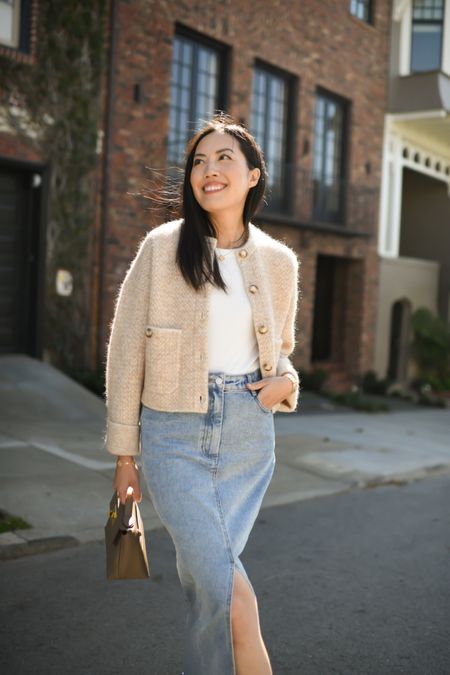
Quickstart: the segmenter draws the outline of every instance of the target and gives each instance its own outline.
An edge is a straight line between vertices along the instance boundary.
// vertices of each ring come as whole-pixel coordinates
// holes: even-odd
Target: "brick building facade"
[[[349,2],[309,2],[291,3],[269,2],[254,6],[237,3],[117,2],[116,21],[111,149],[111,174],[104,297],[105,320],[111,317],[116,289],[139,239],[148,227],[161,221],[161,213],[141,212],[125,193],[138,191],[149,175],[145,167],[165,168],[168,162],[171,111],[175,106],[174,40],[178,37],[181,45],[203,46],[216,52],[222,61],[222,75],[217,87],[219,105],[255,130],[255,117],[265,111],[255,110],[255,70],[286,83],[285,95],[289,100],[283,111],[285,150],[272,160],[262,137],[258,138],[266,154],[270,174],[277,161],[285,164],[284,182],[291,191],[289,204],[266,208],[256,222],[272,235],[285,241],[298,252],[302,265],[298,344],[295,356],[296,367],[307,370],[319,365],[353,377],[372,368],[378,279],[376,232],[389,40],[389,1],[375,2],[375,13],[370,23],[351,15]],[[320,150],[316,139],[318,93],[342,110],[342,123],[335,135],[342,134],[331,154],[341,153],[342,166],[337,170],[341,199],[351,202],[341,215],[314,212],[314,157]],[[320,178],[327,180],[327,174],[319,167]]]
[[[139,241],[148,229],[165,219],[159,210],[147,209],[131,193],[139,193],[156,168],[160,172],[179,162],[187,120],[205,116],[215,108],[225,110],[248,125],[264,149],[271,178],[271,198],[255,222],[272,235],[285,241],[296,250],[302,263],[298,342],[294,358],[295,367],[306,371],[321,366],[331,371],[335,380],[349,382],[373,367],[378,278],[377,227],[390,26],[390,0],[371,2],[363,0],[305,0],[301,3],[261,2],[256,7],[232,0],[225,2],[118,0],[111,3],[108,71],[105,76],[103,145],[99,163],[99,182],[103,187],[96,223],[93,271],[92,363],[103,359],[117,290]]]

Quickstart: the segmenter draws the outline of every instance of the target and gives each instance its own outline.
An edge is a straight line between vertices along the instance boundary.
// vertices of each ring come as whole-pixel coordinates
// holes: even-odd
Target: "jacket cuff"
[[[140,425],[130,425],[117,423],[107,419],[105,441],[105,445],[108,452],[114,455],[124,455],[135,456],[140,454]]]

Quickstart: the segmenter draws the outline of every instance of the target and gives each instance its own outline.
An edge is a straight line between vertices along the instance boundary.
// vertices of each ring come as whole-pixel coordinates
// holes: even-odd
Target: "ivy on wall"
[[[63,368],[86,367],[89,361],[90,291],[96,188],[96,150],[98,131],[101,126],[101,89],[105,58],[107,0],[91,0],[87,3],[76,0],[40,0],[39,9],[36,64],[31,65],[0,55],[0,96],[1,114],[13,133],[35,149],[49,167],[49,190],[47,206],[46,259],[46,281],[44,345],[50,352],[52,362]],[[74,280],[72,295],[60,297],[55,290],[56,271],[61,268],[69,270]]]

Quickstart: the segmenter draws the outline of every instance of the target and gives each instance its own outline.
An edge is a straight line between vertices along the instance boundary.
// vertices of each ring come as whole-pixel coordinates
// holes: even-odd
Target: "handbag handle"
[[[125,531],[133,528],[133,520],[137,525],[138,521],[135,501],[132,495],[128,495],[124,504],[121,503],[119,495],[117,491],[115,491],[111,499],[109,517],[114,520],[118,517],[120,530]],[[130,520],[132,524],[130,526]]]

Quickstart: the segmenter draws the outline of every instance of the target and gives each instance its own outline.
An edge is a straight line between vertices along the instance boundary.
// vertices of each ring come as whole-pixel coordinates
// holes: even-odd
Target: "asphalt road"
[[[258,594],[262,628],[276,675],[450,675],[450,474],[428,478],[408,485],[391,485],[310,500],[262,510],[242,558]],[[184,622],[184,601],[176,575],[174,549],[164,530],[149,532],[148,547],[153,576],[150,581],[106,582],[104,575],[104,550],[101,542],[0,564],[1,618],[1,672],[17,675],[113,675],[127,673],[134,675],[178,675],[181,669],[181,652]]]

